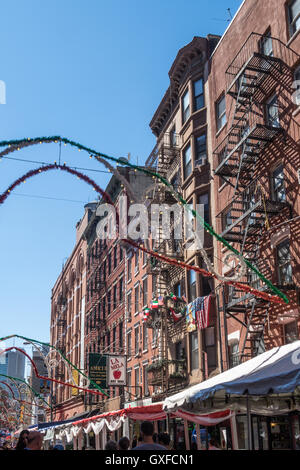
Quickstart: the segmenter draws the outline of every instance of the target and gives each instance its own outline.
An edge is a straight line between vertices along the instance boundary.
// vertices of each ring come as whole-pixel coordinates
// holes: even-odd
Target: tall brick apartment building
[[[299,2],[246,0],[242,5],[238,13],[212,55],[209,80],[209,95],[211,122],[210,154],[214,173],[213,188],[216,231],[241,252],[264,276],[285,293],[289,300],[289,305],[277,306],[234,289],[219,286],[218,292],[222,330],[221,336],[220,363],[223,370],[275,346],[281,345],[299,338],[299,289],[300,285],[299,260],[300,226],[299,211],[300,207],[299,180],[300,157],[299,152],[299,98],[293,96],[296,90],[294,82],[299,78],[300,54],[299,17]],[[215,248],[218,259],[218,270],[224,274],[232,272],[232,266],[219,262],[228,254],[219,242]],[[266,285],[250,269],[242,280],[256,289],[266,290]]]

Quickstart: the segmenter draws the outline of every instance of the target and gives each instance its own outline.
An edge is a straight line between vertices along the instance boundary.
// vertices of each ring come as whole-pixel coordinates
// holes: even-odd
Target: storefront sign
[[[40,394],[45,395],[49,395],[50,393],[50,380],[40,379]]]
[[[79,374],[77,370],[75,369],[72,370],[73,383],[78,386],[79,384]],[[79,392],[80,391],[76,388],[72,388],[71,392],[72,396],[77,396]]]
[[[107,356],[105,355],[94,353],[89,353],[89,378],[99,386],[100,388],[105,389],[107,388]],[[95,389],[95,386],[91,382],[89,389]]]
[[[122,386],[126,385],[126,356],[119,356],[112,355],[108,356],[108,385],[111,386]]]

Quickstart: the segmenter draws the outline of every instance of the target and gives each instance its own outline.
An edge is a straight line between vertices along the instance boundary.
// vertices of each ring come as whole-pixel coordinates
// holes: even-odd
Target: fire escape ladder
[[[269,317],[270,301],[263,307],[264,313],[262,314],[258,313],[257,310],[262,308],[258,303],[257,299],[254,299],[249,317],[248,319],[246,333],[244,339],[242,348],[240,356],[241,361],[246,357],[254,357],[265,351],[264,350],[264,337],[265,327]],[[249,354],[244,352],[249,349]],[[247,347],[247,342],[250,343]]]

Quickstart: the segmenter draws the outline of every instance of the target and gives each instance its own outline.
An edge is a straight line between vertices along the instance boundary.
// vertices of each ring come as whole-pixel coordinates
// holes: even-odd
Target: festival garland
[[[3,204],[4,202],[13,190],[28,179],[40,173],[49,171],[50,170],[62,170],[78,177],[90,185],[108,202],[112,204],[112,201],[109,195],[104,191],[90,178],[84,174],[65,165],[58,165],[56,164],[44,166],[28,172],[9,186],[0,196],[0,204]],[[158,259],[162,260],[169,264],[192,270],[201,274],[218,279],[217,275],[204,269],[194,265],[192,266],[178,260],[166,256],[148,249],[129,239],[124,239],[123,241],[138,249],[143,251]],[[284,303],[285,301],[280,300],[277,296],[273,296],[236,281],[226,281],[227,284],[237,287],[241,290],[252,294],[256,296],[275,303]],[[97,387],[103,394],[107,394],[98,386]],[[117,223],[119,219],[118,211],[117,214]]]
[[[0,338],[0,342],[5,341],[14,337],[15,337],[29,341],[46,346],[54,350],[59,353],[62,358],[73,368],[81,375],[90,381],[91,384],[100,391],[102,395],[110,396],[105,392],[91,379],[83,372],[68,360],[60,350],[51,344],[39,341],[19,335],[13,334],[15,335],[11,335],[4,337]],[[67,384],[73,388],[77,388],[74,384],[71,384],[73,385]],[[94,391],[90,391],[89,393],[94,393]],[[45,381],[49,379],[45,377]],[[83,388],[81,389],[85,390],[87,389]]]
[[[9,147],[0,154],[0,157],[8,154],[9,153],[31,145],[55,142],[61,142],[76,148],[80,151],[83,150],[96,157],[99,157],[110,160],[121,165],[126,166],[158,179],[168,188],[183,206],[192,213],[192,215],[198,219],[206,230],[227,248],[244,262],[247,267],[257,274],[257,275],[264,283],[286,303],[289,303],[289,301],[285,294],[284,294],[266,278],[265,278],[261,272],[246,259],[220,235],[216,233],[212,227],[193,209],[190,208],[187,202],[172,186],[165,178],[158,173],[128,162],[123,159],[112,157],[89,148],[69,139],[58,136],[53,136],[47,137],[43,137],[22,139],[18,139],[0,142],[0,147],[6,146]],[[234,281],[225,281],[229,283]],[[220,278],[215,275],[218,280]]]

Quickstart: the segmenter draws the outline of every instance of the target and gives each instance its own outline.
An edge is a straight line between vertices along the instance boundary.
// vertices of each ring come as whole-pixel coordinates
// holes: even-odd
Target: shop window
[[[284,325],[284,336],[285,344],[291,343],[298,340],[299,338],[298,326],[296,321],[294,321]]]
[[[284,242],[280,243],[277,247],[276,251],[277,257],[276,255],[277,267],[278,281],[279,285],[288,285],[292,284],[292,269],[291,264],[290,245],[289,240],[285,240]]]

